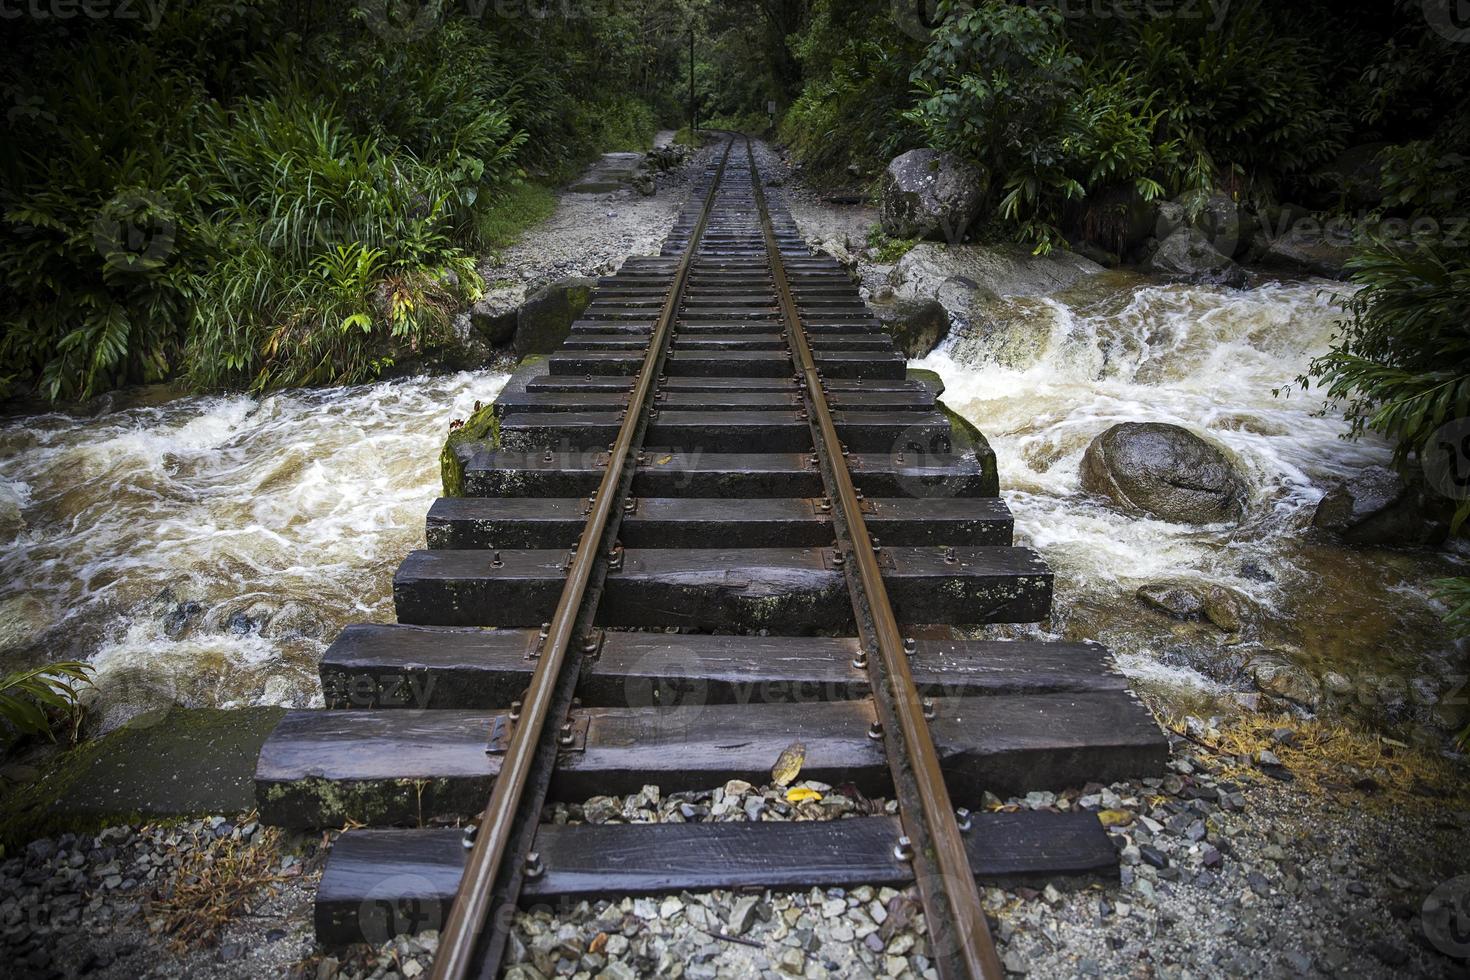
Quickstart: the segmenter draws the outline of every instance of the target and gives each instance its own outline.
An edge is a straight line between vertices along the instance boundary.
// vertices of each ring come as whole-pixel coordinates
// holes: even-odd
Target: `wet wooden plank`
[[[465,817],[481,809],[501,758],[487,751],[495,713],[451,710],[289,711],[261,749],[256,772],[256,792],[263,821],[289,827],[340,826],[352,819],[367,825],[421,825],[430,819]],[[803,776],[836,785],[850,782],[867,795],[885,795],[890,791],[888,765],[880,743],[866,736],[874,717],[869,701],[827,702],[582,709],[575,716],[586,736],[577,749],[561,752],[552,785],[553,798],[576,801],[593,795],[630,793],[651,782],[668,792],[717,786],[734,777],[764,785],[776,758],[795,740],[806,746]],[[1119,780],[1157,771],[1167,759],[1167,741],[1145,710],[1125,691],[938,700],[931,729],[951,795],[957,800],[977,800],[985,789],[1002,795]]]
[[[794,452],[808,449],[811,444],[810,426],[793,408],[762,411],[732,408],[721,411],[662,410],[649,424],[644,439],[644,447],[687,447],[709,452],[734,453],[759,451]],[[577,451],[605,447],[616,439],[622,420],[622,411],[567,411],[552,413],[514,412],[501,418],[499,429],[502,449],[531,450],[565,446]],[[861,436],[871,442],[879,442],[878,435],[864,427]]]
[[[547,871],[526,885],[521,898],[527,906],[553,901],[750,887],[799,890],[885,884],[903,888],[911,879],[911,868],[893,857],[892,846],[900,832],[898,817],[878,816],[829,821],[693,824],[543,825],[535,843]],[[351,830],[339,837],[328,857],[314,908],[317,938],[322,944],[382,943],[400,934],[441,927],[457,889],[466,855],[459,829],[431,830]],[[1064,878],[1108,880],[1117,876],[1118,855],[1094,815],[1025,813],[977,814],[965,841],[972,871],[984,884],[1011,887]]]
[[[847,700],[868,696],[867,672],[851,666],[859,646],[851,637],[672,635],[607,631],[578,688],[586,706],[671,705],[697,698],[701,703],[736,704]],[[538,631],[365,624],[346,627],[324,654],[319,671],[328,708],[506,708],[524,692],[535,664]],[[918,639],[909,663],[921,692],[933,697],[970,697],[1127,689],[1126,680],[1113,670],[1107,649],[1095,643]]]
[[[627,627],[686,627],[720,632],[755,630],[804,634],[850,630],[854,621],[842,570],[826,548],[711,548],[707,549],[627,549],[621,568],[608,573],[598,613],[599,625]],[[443,550],[412,551],[394,574],[394,598],[399,622],[425,625],[518,627],[549,621],[565,579],[566,550]],[[883,547],[884,583],[900,622],[918,624],[963,624],[1036,622],[1049,615],[1053,574],[1030,549],[1006,547]]]
[[[629,548],[660,547],[681,548],[826,546],[834,539],[830,502],[818,497],[731,498],[633,497],[631,510],[625,509],[618,537]],[[431,507],[426,523],[427,546],[436,549],[502,548],[507,549],[570,548],[580,538],[588,507],[586,498],[514,497],[439,498]],[[1005,503],[997,498],[867,499],[865,517],[870,533],[887,545],[1010,545],[1014,521]]]

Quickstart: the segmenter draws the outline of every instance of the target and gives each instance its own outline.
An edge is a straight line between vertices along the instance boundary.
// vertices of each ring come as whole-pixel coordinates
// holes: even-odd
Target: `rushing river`
[[[405,552],[423,544],[424,513],[439,490],[437,451],[450,422],[498,394],[506,375],[480,372],[266,396],[190,397],[85,416],[55,413],[4,420],[0,430],[0,669],[64,659],[85,659],[95,665],[101,727],[111,727],[138,711],[172,701],[189,705],[312,704],[321,698],[315,663],[338,630],[350,621],[392,621],[391,576]]]
[[[1127,674],[1180,707],[1210,707],[1252,690],[1252,663],[1285,662],[1298,667],[1323,692],[1323,708],[1379,722],[1414,723],[1434,714],[1452,722],[1463,709],[1430,701],[1456,699],[1464,661],[1441,625],[1427,582],[1458,567],[1449,554],[1343,547],[1307,529],[1317,502],[1334,479],[1390,458],[1389,448],[1377,440],[1345,441],[1341,415],[1326,413],[1316,392],[1284,391],[1328,345],[1341,310],[1330,294],[1342,285],[1321,281],[1263,284],[1247,290],[1163,283],[1112,272],[1052,298],[1002,301],[916,365],[939,372],[947,386],[945,401],[984,430],[997,453],[1002,488],[1016,516],[1018,538],[1043,552],[1058,574],[1053,631],[1071,637],[1092,637],[1111,645]],[[1131,420],[1180,424],[1224,446],[1236,459],[1253,489],[1246,517],[1237,525],[1202,528],[1126,516],[1080,490],[1079,465],[1088,443],[1110,425]],[[1163,582],[1226,589],[1242,613],[1243,629],[1228,634],[1206,623],[1181,623],[1144,607],[1134,596],[1140,586]]]
[[[1390,455],[1380,443],[1343,441],[1344,425],[1301,392],[1277,396],[1328,343],[1338,311],[1326,282],[1264,284],[1248,290],[1176,285],[1111,273],[1054,298],[1005,301],[919,364],[943,375],[949,403],[985,430],[998,454],[1002,485],[1017,518],[1019,539],[1041,550],[1059,574],[1056,613],[1047,628],[1059,635],[1096,638],[1110,645],[1138,684],[1184,709],[1209,710],[1253,689],[1252,663],[1271,656],[1297,666],[1319,687],[1339,687],[1324,709],[1412,724],[1438,712],[1452,722],[1461,709],[1428,704],[1454,693],[1462,660],[1440,624],[1425,583],[1458,567],[1447,553],[1347,549],[1306,531],[1315,504],[1330,480]],[[450,421],[497,394],[506,376],[484,372],[270,396],[194,397],[82,415],[54,413],[0,421],[0,668],[74,657],[96,665],[102,728],[169,700],[190,705],[313,704],[320,699],[315,662],[346,622],[392,620],[391,574],[405,552],[422,544],[424,515],[439,486],[437,449]],[[1112,423],[1131,420],[1174,421],[1213,439],[1234,454],[1253,487],[1247,517],[1237,526],[1198,528],[1124,516],[1080,491],[1077,465],[1089,441]],[[1238,633],[1172,620],[1135,600],[1138,587],[1161,581],[1229,589],[1244,621]]]

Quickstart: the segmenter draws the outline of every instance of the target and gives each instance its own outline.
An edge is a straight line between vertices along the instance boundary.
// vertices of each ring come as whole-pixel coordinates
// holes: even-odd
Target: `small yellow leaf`
[[[797,787],[788,790],[785,797],[788,802],[795,803],[799,803],[811,800],[819,802],[822,798],[822,794],[809,788],[801,787]]]
[[[1101,810],[1097,815],[1100,822],[1104,827],[1127,826],[1133,822],[1134,816],[1131,812],[1124,810]]]
[[[784,787],[794,781],[800,771],[805,759],[805,745],[798,741],[792,743],[780,754],[771,771],[772,780],[777,784]]]
[[[673,458],[672,454],[664,454],[656,461],[660,465],[668,464]]]

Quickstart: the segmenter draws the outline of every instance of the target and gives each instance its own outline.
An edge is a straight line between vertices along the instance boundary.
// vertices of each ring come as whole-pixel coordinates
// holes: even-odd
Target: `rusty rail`
[[[481,816],[460,886],[444,929],[431,976],[436,980],[495,976],[501,949],[492,934],[509,929],[509,918],[496,915],[494,892],[505,868],[505,857],[518,826],[517,812],[523,810],[525,790],[539,764],[543,768],[555,757],[539,751],[547,742],[547,723],[556,715],[557,701],[567,701],[568,655],[578,634],[589,627],[588,588],[598,564],[605,566],[607,556],[600,553],[623,486],[628,461],[645,426],[652,388],[659,374],[688,274],[711,212],[734,141],[727,144],[694,229],[663,306],[587,520],[570,563],[566,581],[543,644],[489,800]],[[512,908],[522,868],[510,867],[506,898]]]
[[[932,938],[932,949],[944,978],[1003,978],[1005,974],[994,948],[960,830],[926,718],[927,709],[910,672],[904,642],[882,578],[876,544],[870,536],[826,396],[786,273],[768,210],[751,141],[746,139],[754,193],[788,339],[804,384],[814,441],[830,496],[837,504],[833,522],[848,560],[844,564],[900,808],[901,815]]]

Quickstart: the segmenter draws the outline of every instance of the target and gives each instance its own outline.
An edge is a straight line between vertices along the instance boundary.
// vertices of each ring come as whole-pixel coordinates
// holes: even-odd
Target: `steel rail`
[[[1000,980],[1006,976],[997,955],[927,721],[924,703],[911,674],[903,639],[884,584],[875,545],[867,529],[860,501],[829,406],[823,383],[804,330],[773,229],[751,141],[746,139],[756,203],[788,338],[804,383],[814,438],[831,499],[837,504],[833,519],[850,555],[844,565],[865,650],[879,657],[866,656],[875,701],[899,799],[901,821],[910,844],[936,962],[943,977]]]
[[[524,789],[531,778],[570,649],[578,631],[589,582],[598,563],[606,559],[599,553],[622,486],[627,462],[646,423],[647,410],[697,248],[704,234],[734,141],[727,144],[658,319],[604,472],[569,568],[567,579],[550,623],[487,806],[483,812],[448,920],[443,928],[431,975],[434,980],[459,980],[493,971],[496,964],[483,962],[479,953],[486,925],[505,927],[510,923],[494,923],[493,892],[500,877]]]

